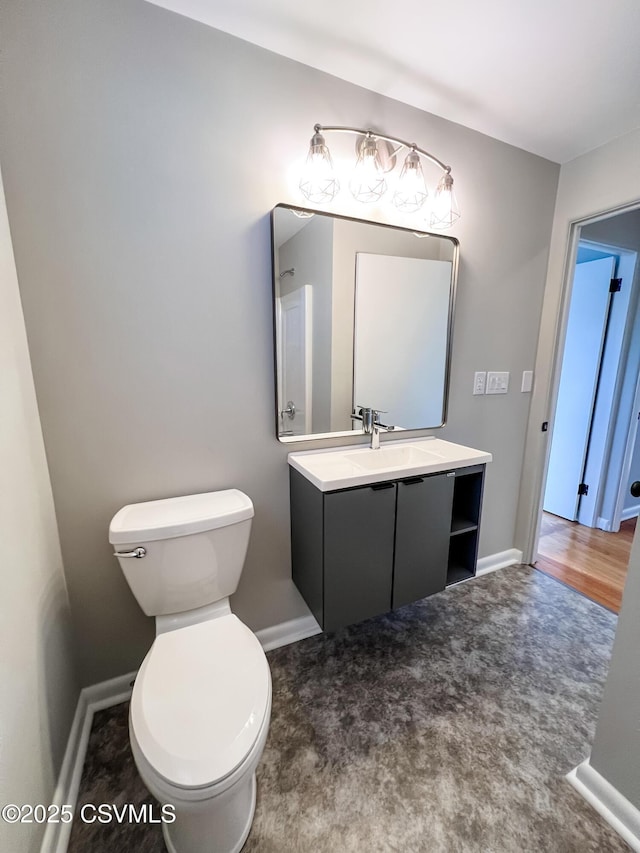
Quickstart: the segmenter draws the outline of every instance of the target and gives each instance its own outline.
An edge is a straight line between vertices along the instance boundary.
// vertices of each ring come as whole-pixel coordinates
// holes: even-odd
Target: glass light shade
[[[305,198],[313,204],[326,204],[332,202],[339,190],[339,182],[335,175],[329,150],[321,133],[316,132],[311,140],[309,151],[299,185],[300,190]]]
[[[352,194],[355,199],[363,203],[373,203],[379,200],[386,191],[387,186],[380,160],[375,139],[367,136],[362,143],[359,154],[349,186]]]
[[[403,165],[393,197],[393,202],[398,209],[403,212],[415,212],[421,208],[427,199],[428,195],[420,160],[418,153],[413,149],[407,156]]]
[[[448,228],[452,226],[460,216],[460,213],[455,195],[453,191],[453,179],[448,171],[441,178],[435,193],[431,212],[430,223],[431,227],[440,230]]]

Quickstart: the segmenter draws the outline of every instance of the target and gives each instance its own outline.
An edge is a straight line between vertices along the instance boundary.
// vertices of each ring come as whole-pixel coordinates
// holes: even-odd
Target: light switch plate
[[[524,370],[522,376],[521,392],[526,393],[531,392],[533,383],[533,371],[529,370]]]
[[[485,394],[486,378],[486,371],[481,371],[479,372],[475,372],[474,377],[473,395],[481,395]]]
[[[486,394],[505,394],[508,392],[509,378],[509,372],[487,372],[487,381]]]

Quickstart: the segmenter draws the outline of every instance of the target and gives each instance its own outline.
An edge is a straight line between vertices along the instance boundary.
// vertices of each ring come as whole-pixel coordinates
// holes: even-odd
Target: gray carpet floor
[[[258,801],[254,823],[243,853],[471,853],[515,853],[521,851],[612,853],[630,849],[563,778],[588,755],[613,642],[616,616],[531,567],[519,566],[492,573],[386,615],[331,634],[325,634],[267,653],[273,677],[273,706],[270,733],[258,774]],[[136,772],[128,745],[127,704],[95,714],[78,803],[152,803]],[[83,824],[75,820],[72,830],[69,853],[160,853],[165,849],[158,825]]]

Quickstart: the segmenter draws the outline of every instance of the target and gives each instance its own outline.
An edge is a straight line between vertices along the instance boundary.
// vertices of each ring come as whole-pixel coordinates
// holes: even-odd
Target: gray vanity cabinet
[[[446,587],[450,538],[450,531],[455,475],[453,471],[442,474],[411,478],[397,483],[396,539],[394,560],[392,608],[399,607],[442,590]]]
[[[475,467],[325,492],[317,488],[294,468],[290,468],[291,508],[292,574],[295,583],[319,624],[328,631],[361,621],[443,590],[446,584],[474,576],[484,467]]]
[[[396,484],[391,482],[324,494],[324,630],[333,630],[389,611],[392,594],[392,575],[390,568],[393,562],[396,497]]]

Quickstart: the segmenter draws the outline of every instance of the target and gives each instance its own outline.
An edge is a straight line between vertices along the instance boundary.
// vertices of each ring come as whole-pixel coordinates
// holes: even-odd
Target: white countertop
[[[493,457],[490,453],[431,437],[383,443],[379,450],[372,450],[367,446],[352,446],[288,453],[288,463],[323,492],[390,480],[429,474],[491,462]]]

